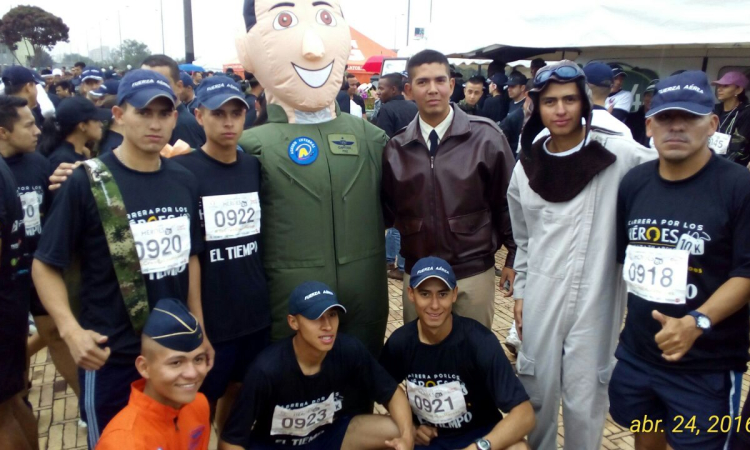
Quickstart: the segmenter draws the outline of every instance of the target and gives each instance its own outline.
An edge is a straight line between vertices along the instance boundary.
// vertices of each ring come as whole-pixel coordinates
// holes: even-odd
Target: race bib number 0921
[[[181,216],[163,220],[140,223],[131,223],[130,227],[134,238],[142,273],[148,274],[173,270],[188,264],[191,249],[190,230],[190,223],[188,217]]]
[[[302,437],[307,436],[321,426],[332,423],[336,409],[335,408],[334,394],[333,393],[323,402],[315,403],[305,407],[297,409],[289,409],[278,406],[275,407],[272,420],[271,435],[288,435]]]
[[[260,220],[261,212],[258,193],[244,193],[218,196],[208,196],[202,198],[206,236],[206,241],[214,241],[244,237],[260,233]]]
[[[628,291],[648,301],[670,304],[685,304],[686,300],[689,251],[665,248],[657,248],[629,245],[626,251],[626,258],[623,270],[623,276],[627,285]]]
[[[407,389],[408,399],[413,413],[423,420],[435,424],[441,424],[450,422],[461,416],[467,412],[465,400],[461,384],[457,381],[430,387],[419,386],[411,382],[407,381]]]

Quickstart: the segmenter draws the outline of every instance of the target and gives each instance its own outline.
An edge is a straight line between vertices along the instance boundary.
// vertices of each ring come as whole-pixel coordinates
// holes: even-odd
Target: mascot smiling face
[[[296,0],[292,1],[266,0],[245,0],[244,11],[247,33],[236,41],[239,59],[246,70],[254,75],[265,89],[269,102],[282,106],[289,116],[293,117],[293,111],[315,112],[328,108],[333,111],[335,98],[342,85],[343,76],[350,52],[351,38],[349,27],[342,14],[339,1]]]

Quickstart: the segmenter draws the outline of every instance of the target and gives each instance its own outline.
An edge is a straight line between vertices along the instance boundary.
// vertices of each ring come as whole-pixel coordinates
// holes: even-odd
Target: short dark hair
[[[13,131],[14,125],[20,118],[18,111],[19,108],[22,108],[28,105],[27,100],[22,98],[9,95],[0,95],[0,126],[11,132]]]
[[[156,54],[148,57],[142,62],[142,66],[152,67],[168,67],[170,71],[170,77],[174,83],[178,83],[180,79],[179,75],[180,71],[178,66],[174,59],[166,55]]]
[[[474,75],[466,81],[466,84],[478,84],[484,86],[486,82],[486,79],[481,75]]]
[[[388,80],[388,83],[392,86],[396,88],[399,93],[403,93],[404,78],[401,74],[397,73],[390,73],[381,77],[379,81],[380,83],[384,80]]]
[[[67,80],[63,80],[56,83],[55,88],[59,87],[71,93],[75,92],[71,82]]]
[[[530,66],[532,68],[537,68],[539,69],[545,66],[546,66],[546,62],[541,58],[536,58],[531,61]]]
[[[437,51],[428,49],[419,52],[410,58],[407,63],[407,71],[410,79],[414,78],[413,70],[421,65],[437,63],[445,66],[447,75],[450,75],[450,66],[447,56]]]
[[[86,63],[81,61],[74,63],[74,67],[78,67],[82,69],[86,67]]]

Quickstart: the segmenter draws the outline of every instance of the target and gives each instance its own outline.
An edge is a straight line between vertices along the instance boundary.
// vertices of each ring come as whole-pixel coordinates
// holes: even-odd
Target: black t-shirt
[[[332,349],[323,360],[319,373],[309,376],[303,375],[296,358],[293,347],[293,337],[286,338],[271,345],[259,355],[246,375],[240,396],[221,436],[223,441],[246,448],[253,448],[253,443],[276,443],[288,445],[299,445],[313,441],[330,429],[331,425],[323,425],[311,431],[305,436],[295,436],[283,434],[271,435],[274,412],[281,408],[296,410],[316,404],[320,405],[330,398],[335,404],[334,421],[342,417],[364,413],[358,406],[373,400],[381,404],[387,404],[399,386],[378,363],[358,340],[345,334],[339,333]],[[318,417],[313,417],[313,424],[318,418],[331,417],[321,412]],[[288,420],[282,425],[296,425]]]
[[[133,331],[122,297],[97,207],[91,189],[90,182],[84,168],[79,166],[62,186],[52,203],[35,257],[45,263],[61,269],[68,267],[75,253],[81,256],[80,323],[86,329],[91,329],[109,337],[107,345],[112,349],[111,362],[132,363],[132,358],[140,353],[140,339]],[[100,158],[109,168],[121,192],[131,225],[159,221],[182,216],[188,217],[190,222],[190,255],[200,254],[203,248],[198,209],[197,179],[188,170],[176,163],[162,158],[162,167],[157,172],[139,172],[125,167],[111,151]],[[187,303],[189,277],[187,263],[171,270],[144,275],[150,307],[162,298],[175,298]]]
[[[505,119],[509,113],[509,100],[506,94],[501,94],[496,96],[488,97],[481,109],[482,114],[481,115],[495,122],[499,122]]]
[[[466,433],[499,422],[503,417],[499,410],[506,412],[530,399],[516,375],[495,335],[475,320],[454,315],[452,331],[440,344],[432,345],[422,343],[419,338],[417,319],[396,330],[386,342],[379,361],[397,381],[405,380],[416,385],[428,387],[458,381],[463,389],[467,410],[463,415],[447,423],[433,424],[414,415],[414,424],[423,424],[439,428],[439,436],[452,436]]]
[[[194,115],[190,113],[186,105],[181,103],[177,107],[178,116],[176,125],[169,142],[172,146],[179,140],[186,142],[193,150],[201,147],[206,143],[206,136],[204,130],[198,123]]]
[[[270,309],[267,285],[261,259],[260,208],[258,197],[260,186],[260,165],[256,157],[237,151],[237,162],[230,164],[220,162],[200,150],[176,157],[174,161],[180,163],[194,174],[198,181],[198,193],[201,199],[200,212],[203,234],[206,238],[201,260],[202,278],[202,299],[206,333],[211,342],[220,342],[243,336],[270,326]],[[220,239],[206,233],[206,218],[212,222],[229,225],[230,221],[243,222],[254,229],[232,235],[254,233],[244,236]],[[204,204],[206,198],[233,195],[232,201],[233,206],[226,209],[210,208],[211,219],[206,217],[207,208]]]
[[[25,247],[25,230],[21,202],[17,192],[17,186],[13,175],[7,164],[0,157],[0,350],[10,345],[15,346],[21,338],[25,341],[28,328],[29,296],[30,278],[28,262],[24,257]]]
[[[99,146],[99,156],[103,155],[112,151],[121,145],[123,141],[123,136],[119,133],[112,130],[108,130],[104,138],[101,142]]]
[[[79,161],[84,161],[85,157],[81,154],[76,153],[75,148],[72,144],[66,141],[63,141],[49,154],[48,159],[53,171],[62,163],[70,163],[72,164]]]
[[[713,155],[707,164],[696,174],[688,179],[674,182],[665,180],[658,174],[658,160],[645,163],[633,169],[623,178],[618,194],[617,245],[619,262],[624,263],[627,245],[674,249],[678,247],[688,249],[685,243],[693,243],[688,262],[686,304],[667,304],[648,301],[632,293],[628,293],[628,313],[617,353],[618,358],[637,357],[655,365],[687,371],[718,371],[735,370],[746,371],[749,341],[748,305],[712,328],[711,332],[701,335],[690,350],[680,361],[672,363],[664,360],[654,338],[662,328],[659,322],[652,318],[652,311],[657,310],[670,317],[680,318],[704,304],[727,279],[735,277],[750,278],[750,173],[744,168]]]

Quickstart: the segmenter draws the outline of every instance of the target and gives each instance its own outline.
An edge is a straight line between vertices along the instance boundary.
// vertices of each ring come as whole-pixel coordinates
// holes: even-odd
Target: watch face
[[[488,440],[484,439],[480,439],[482,440],[477,441],[477,446],[478,446],[480,450],[491,450],[491,444]]]
[[[708,318],[704,317],[699,317],[697,320],[697,326],[702,329],[709,329],[710,327],[710,321]]]

